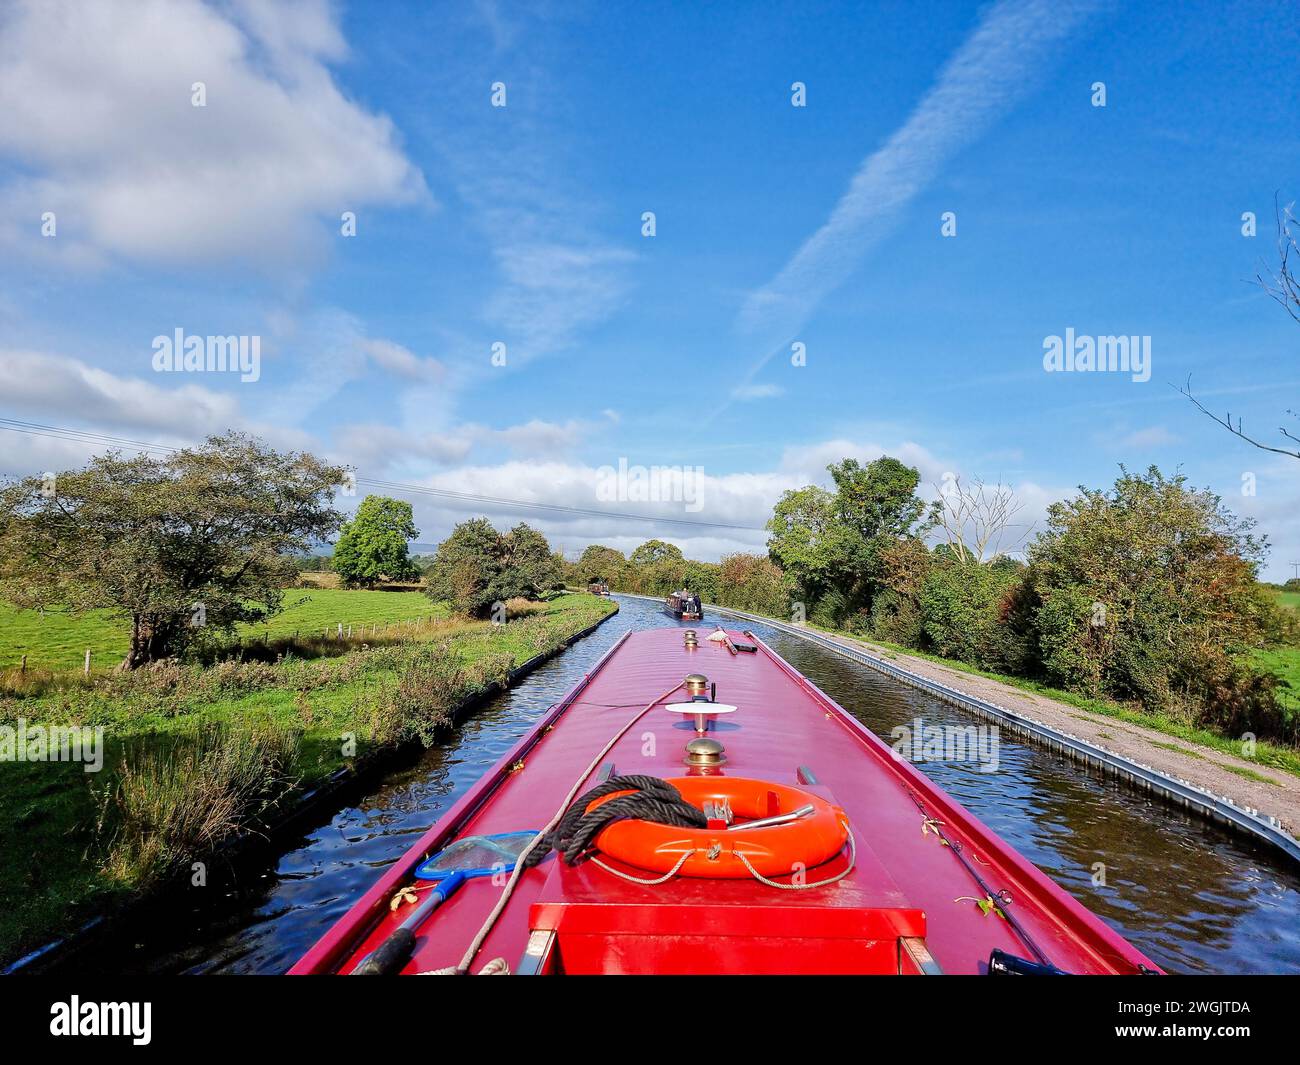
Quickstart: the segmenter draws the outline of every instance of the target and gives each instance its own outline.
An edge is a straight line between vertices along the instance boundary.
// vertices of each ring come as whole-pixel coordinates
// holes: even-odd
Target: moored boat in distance
[[[700,595],[684,590],[670,593],[665,600],[665,612],[675,618],[682,620],[701,620],[703,616],[702,602]]]
[[[627,634],[298,961],[291,973],[513,972],[531,974],[849,974],[1154,973],[1157,966],[887,746],[750,632],[724,632],[719,640],[697,638],[694,630],[662,629]]]
[[[588,593],[593,595],[604,596],[609,596],[610,592],[608,584],[603,581],[597,580],[589,583],[588,588]]]

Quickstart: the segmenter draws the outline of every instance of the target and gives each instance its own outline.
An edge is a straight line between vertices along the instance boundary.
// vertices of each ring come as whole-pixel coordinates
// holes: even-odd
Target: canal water
[[[1147,794],[1049,752],[1003,737],[997,772],[985,773],[973,762],[924,762],[918,767],[1059,883],[1171,973],[1300,973],[1300,876],[1269,852]],[[75,961],[78,973],[282,973],[475,781],[626,631],[675,624],[655,603],[620,597],[621,613],[456,727],[443,744],[376,782],[363,797],[314,821],[258,864],[240,869],[237,885],[186,893],[194,901],[158,910],[150,921],[134,921],[126,937]],[[892,728],[923,716],[927,725],[984,723],[957,709],[791,635],[753,625],[755,633],[887,742]],[[1105,866],[1105,886],[1093,885],[1098,862]]]

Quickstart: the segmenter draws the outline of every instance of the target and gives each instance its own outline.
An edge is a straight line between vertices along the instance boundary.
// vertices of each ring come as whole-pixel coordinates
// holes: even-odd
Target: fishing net
[[[535,831],[527,830],[494,836],[471,836],[455,842],[423,863],[415,873],[420,879],[437,879],[455,872],[500,868],[511,869],[535,835]]]

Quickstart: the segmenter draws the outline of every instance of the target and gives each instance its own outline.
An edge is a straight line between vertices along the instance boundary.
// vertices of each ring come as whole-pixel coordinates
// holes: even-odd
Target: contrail
[[[1053,45],[1072,31],[1101,4],[1093,2],[1054,2],[1050,0],[1003,0],[992,7],[949,61],[903,125],[879,148],[866,158],[827,220],[801,247],[772,280],[749,296],[738,314],[736,328],[763,353],[743,383],[748,385],[779,348],[793,340],[820,302],[847,278],[865,255],[898,221],[903,209],[951,157],[976,140],[1022,96]]]

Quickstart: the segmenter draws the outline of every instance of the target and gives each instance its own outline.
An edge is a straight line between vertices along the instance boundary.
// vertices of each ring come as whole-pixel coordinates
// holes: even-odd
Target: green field
[[[378,646],[341,648],[332,657],[287,657],[279,662],[228,661],[209,668],[176,664],[129,674],[103,674],[87,685],[19,696],[0,696],[0,724],[73,724],[104,727],[104,770],[87,774],[78,763],[10,762],[0,765],[0,869],[0,961],[7,961],[77,925],[150,882],[146,871],[113,859],[121,848],[113,833],[96,827],[126,763],[147,765],[150,758],[183,749],[206,730],[219,729],[232,750],[253,733],[280,730],[295,737],[292,791],[311,786],[359,756],[415,738],[430,744],[450,720],[450,711],[465,698],[528,659],[562,645],[565,639],[617,609],[608,599],[569,594],[534,607],[505,625],[455,619],[405,631]],[[428,615],[432,606],[422,594],[312,590],[310,603],[297,607],[300,627]],[[344,751],[341,738],[355,736],[355,750]],[[293,634],[293,622],[281,619],[279,632]]]
[[[30,670],[65,670],[82,668],[86,649],[92,650],[92,670],[115,667],[125,656],[129,641],[129,625],[99,609],[75,617],[62,611],[18,610],[0,601],[0,670],[17,667],[26,653]],[[340,624],[359,633],[362,626],[448,616],[445,605],[433,603],[422,593],[309,588],[286,590],[283,611],[263,625],[245,627],[238,635],[245,640],[292,636],[296,633],[320,636],[327,629],[332,636]]]
[[[1300,612],[1300,592],[1278,590],[1274,593],[1279,603],[1284,607],[1291,610]]]
[[[1277,677],[1286,688],[1279,694],[1282,701],[1293,714],[1300,713],[1300,647],[1292,645],[1275,645],[1254,652],[1253,659],[1258,668]],[[1284,591],[1274,589],[1273,593],[1278,603],[1285,608],[1294,612],[1300,612],[1300,592]]]

